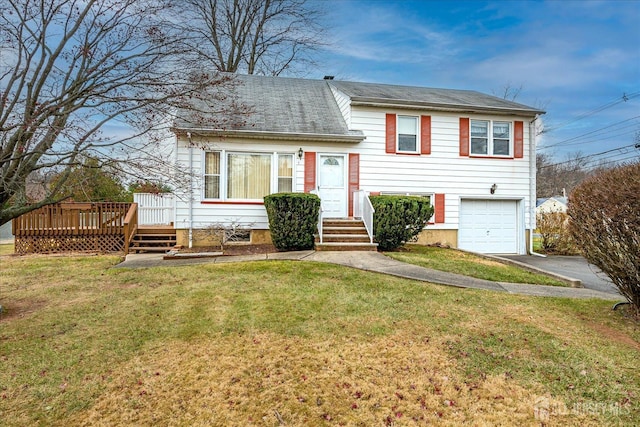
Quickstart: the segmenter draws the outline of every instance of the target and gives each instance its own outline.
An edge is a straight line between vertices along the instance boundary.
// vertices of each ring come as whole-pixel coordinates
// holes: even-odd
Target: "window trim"
[[[420,154],[421,150],[421,116],[417,116],[402,114],[396,114],[396,154]],[[400,117],[405,118],[410,118],[415,120],[415,146],[414,150],[400,150]]]
[[[201,172],[202,181],[201,190],[201,203],[206,204],[264,204],[264,199],[250,199],[228,198],[228,156],[234,154],[257,155],[269,155],[271,160],[270,169],[270,194],[274,194],[278,192],[279,170],[279,156],[291,156],[292,162],[292,168],[291,183],[292,191],[295,191],[296,185],[296,169],[295,152],[291,151],[261,151],[259,150],[251,151],[219,149],[206,149],[202,151],[201,159],[202,163]],[[220,153],[219,158],[220,163],[219,168],[218,193],[220,198],[207,198],[205,188],[207,176],[211,176],[211,174],[206,174],[206,161],[207,153],[215,152]]]
[[[469,118],[469,157],[488,158],[503,158],[510,159],[514,158],[515,145],[514,142],[514,121],[473,118]],[[487,153],[474,153],[472,149],[474,136],[472,132],[473,122],[483,122],[487,123],[487,134],[486,138],[487,144]],[[504,138],[495,138],[494,131],[494,123],[505,123],[509,125],[509,129],[508,146],[509,150],[508,154],[495,154],[495,140],[504,140]]]

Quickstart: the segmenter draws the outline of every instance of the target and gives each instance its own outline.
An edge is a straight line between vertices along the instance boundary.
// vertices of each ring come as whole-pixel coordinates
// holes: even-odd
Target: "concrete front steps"
[[[328,219],[323,220],[322,231],[322,244],[316,235],[315,248],[318,251],[377,251],[377,243],[370,243],[368,235],[364,224],[361,220],[353,219]]]
[[[130,245],[129,252],[131,253],[150,252],[159,252],[163,253],[172,249],[176,244],[176,232],[173,226],[167,226],[140,226]]]

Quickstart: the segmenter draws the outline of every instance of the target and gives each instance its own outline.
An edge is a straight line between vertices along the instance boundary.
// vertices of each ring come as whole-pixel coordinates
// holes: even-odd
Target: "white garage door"
[[[517,201],[509,200],[461,200],[458,239],[458,246],[462,249],[483,253],[518,253]]]

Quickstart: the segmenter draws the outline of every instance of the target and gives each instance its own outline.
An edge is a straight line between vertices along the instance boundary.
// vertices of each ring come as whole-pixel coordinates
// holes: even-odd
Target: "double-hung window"
[[[204,199],[261,201],[265,196],[274,192],[289,192],[293,190],[293,154],[265,153],[237,152],[215,151],[217,152],[205,152],[204,179]]]
[[[293,192],[293,154],[278,154],[278,161],[277,184],[278,185],[277,192]]]
[[[397,129],[398,134],[397,143],[398,144],[397,149],[398,152],[405,152],[414,153],[418,152],[418,117],[412,116],[403,116],[399,115],[397,119],[398,121]]]
[[[220,199],[220,152],[207,152],[205,155],[205,164],[204,187],[204,197],[207,199]]]
[[[478,156],[488,156],[509,157],[511,154],[511,122],[480,120],[470,120],[470,154]]]

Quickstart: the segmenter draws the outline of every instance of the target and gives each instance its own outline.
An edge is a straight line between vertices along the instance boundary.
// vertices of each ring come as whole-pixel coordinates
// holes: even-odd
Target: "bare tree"
[[[509,101],[516,101],[523,89],[523,85],[521,84],[517,87],[513,86],[510,81],[500,88],[496,90],[492,90],[493,95]]]
[[[203,93],[203,89],[219,91],[208,99],[214,101],[225,98],[225,83],[231,78],[218,75],[199,75],[188,80],[178,61],[186,50],[179,37],[159,20],[166,15],[168,6],[162,0],[4,0],[0,4],[0,152],[0,224],[46,204],[57,202],[68,175],[84,156],[89,156],[130,171],[134,163],[140,168],[154,169],[154,160],[159,160],[157,145],[171,122],[173,112],[191,104],[190,98]],[[52,169],[57,177],[55,184],[46,186],[46,194],[39,201],[27,198],[27,183],[31,175],[46,176]],[[113,129],[114,122],[126,130],[120,133]]]
[[[185,33],[190,35],[189,40],[198,65],[203,66],[202,60],[211,64],[218,71],[249,74],[278,75],[292,68],[293,64],[297,64],[313,62],[311,57],[314,51],[323,44],[319,5],[305,0],[184,0],[189,6],[182,16],[184,20],[180,25]]]
[[[536,175],[537,197],[551,197],[561,195],[567,195],[586,178],[594,173],[595,168],[589,167],[588,156],[584,156],[579,152],[575,152],[567,155],[565,161],[557,161],[547,154],[538,153],[536,160],[537,171]]]

